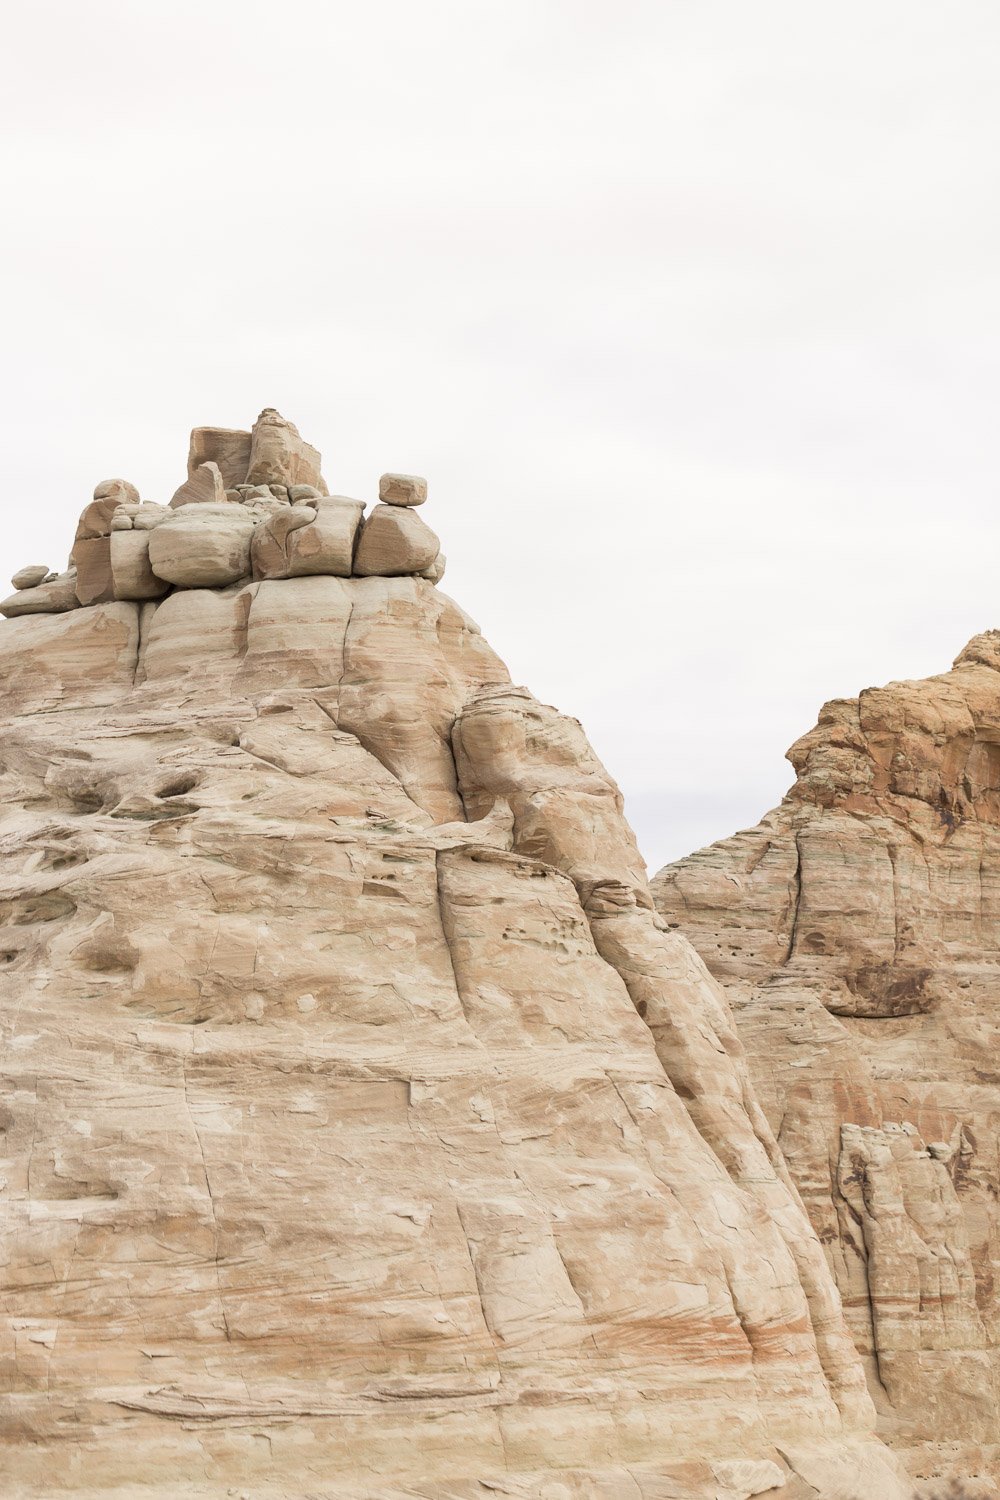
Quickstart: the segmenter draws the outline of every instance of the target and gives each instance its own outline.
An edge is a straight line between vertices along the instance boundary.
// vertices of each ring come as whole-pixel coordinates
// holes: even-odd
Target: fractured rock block
[[[201,465],[208,462],[214,463],[220,471],[225,488],[233,488],[244,483],[250,463],[251,443],[251,433],[247,431],[209,427],[199,427],[192,430],[190,437],[188,464],[188,478],[193,479]]]
[[[256,527],[251,544],[251,557],[254,576],[258,578],[277,578],[290,576],[288,569],[290,540],[294,532],[307,526],[316,519],[316,511],[304,506],[294,507],[288,506],[275,510]]]
[[[30,614],[60,613],[77,608],[80,603],[76,591],[76,571],[71,569],[30,589],[21,590],[0,604],[0,613],[9,618]]]
[[[121,504],[139,504],[139,495],[135,486],[122,479],[111,479],[99,483],[95,488],[92,501],[85,507],[79,519],[75,535],[75,541],[107,536],[110,531],[112,518]]]
[[[169,503],[171,508],[176,509],[192,504],[227,504],[226,487],[217,463],[211,461],[199,465],[192,476],[176,490]]]
[[[285,420],[275,409],[268,408],[261,413],[253,427],[250,462],[245,481],[252,485],[283,485],[287,487],[305,484],[315,487],[323,494],[328,493],[320,472],[321,456],[317,450],[302,439],[295,425]]]
[[[168,590],[170,584],[153,574],[149,558],[150,530],[119,531],[112,532],[110,539],[110,561],[115,598],[122,600],[142,600],[161,598]]]
[[[337,497],[318,497],[314,507],[298,504],[277,512],[256,529],[252,546],[254,577],[270,579],[320,575],[347,577],[351,575],[355,544],[364,509],[363,502]]]
[[[405,507],[417,506],[426,502],[428,490],[427,481],[422,477],[403,474],[388,473],[382,475],[379,482],[379,500],[385,503]]]
[[[111,565],[110,535],[78,540],[73,547],[72,562],[76,569],[76,592],[81,606],[112,601],[115,596]]]
[[[357,548],[354,564],[354,573],[359,576],[397,576],[421,573],[432,565],[440,552],[440,542],[436,535],[412,510],[392,505],[378,504],[365,522]]]
[[[255,521],[242,507],[224,503],[187,505],[149,533],[149,558],[152,571],[161,579],[182,588],[223,587],[250,574],[250,547]]]

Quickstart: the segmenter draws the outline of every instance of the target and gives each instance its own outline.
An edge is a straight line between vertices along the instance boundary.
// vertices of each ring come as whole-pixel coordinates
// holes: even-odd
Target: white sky
[[[783,750],[813,723],[821,702],[883,680],[943,670],[971,634],[1000,624],[1000,517],[997,500],[1000,9],[995,0],[568,0],[232,0],[35,0],[5,10],[0,171],[4,502],[0,575],[31,561],[63,566],[76,517],[97,480],[120,473],[160,501],[183,479],[188,429],[197,424],[248,426],[263,405],[276,405],[322,450],[331,489],[371,500],[383,469],[426,473],[432,493],[424,512],[450,558],[445,588],[476,616],[518,680],[580,719],[620,784],[651,867],[757,820],[791,782]]]

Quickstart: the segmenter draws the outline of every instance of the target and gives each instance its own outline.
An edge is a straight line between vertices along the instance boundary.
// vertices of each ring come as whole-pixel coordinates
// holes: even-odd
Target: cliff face
[[[165,587],[158,598],[79,601],[82,574],[24,570],[49,599],[0,625],[0,946],[7,1189],[3,1466],[7,1495],[450,1497],[595,1497],[904,1496],[895,1462],[872,1434],[874,1416],[830,1272],[757,1101],[723,995],[689,944],[657,918],[619,794],[576,725],[516,687],[473,623],[418,570],[356,576],[359,543],[332,545],[361,508],[341,498],[325,542],[294,554],[305,575],[273,577],[276,541],[322,525],[325,511],[316,455],[305,497],[274,481],[270,499],[236,483],[256,450],[248,433],[198,440],[179,514],[206,509],[157,549],[129,546]],[[117,489],[94,541],[178,526]],[[234,582],[183,587],[155,573],[216,567],[236,555],[251,571]],[[420,482],[396,475],[387,504],[420,504]]]
[[[905,1450],[917,1474],[945,1470],[1000,1475],[1000,1217],[998,1211],[1000,1124],[1000,632],[970,641],[951,671],[925,681],[897,683],[826,705],[815,728],[788,752],[798,779],[783,803],[757,826],[664,869],[652,884],[657,906],[673,930],[683,930],[728,993],[761,1100],[836,1278],[887,1437]]]

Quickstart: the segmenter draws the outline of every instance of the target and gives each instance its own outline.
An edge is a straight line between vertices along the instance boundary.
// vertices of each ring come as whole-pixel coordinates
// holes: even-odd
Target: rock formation
[[[487,1493],[531,1500],[745,1500],[758,1494],[904,1500],[910,1489],[883,1443],[831,1274],[755,1095],[724,998],[689,944],[657,916],[619,794],[577,725],[515,686],[473,622],[425,576],[441,570],[436,536],[413,515],[423,481],[387,476],[368,522],[359,503],[325,495],[317,456],[274,412],[249,434],[196,429],[187,484],[213,464],[223,482],[171,509],[126,493],[97,497],[76,543],[106,543],[102,558],[56,578],[23,571],[0,632],[0,998],[5,1040],[5,1392],[0,1429],[5,1497],[338,1497],[342,1500],[468,1500]],[[107,568],[111,597],[85,601]]]
[[[417,476],[388,473],[379,480],[380,502],[365,521],[363,502],[329,495],[321,474],[319,451],[302,440],[296,427],[270,408],[263,411],[251,431],[196,427],[191,434],[187,477],[166,506],[141,501],[137,488],[121,478],[100,482],[80,517],[66,573],[57,576],[38,564],[20,569],[12,578],[16,593],[0,604],[4,616],[54,612],[108,601],[142,601],[162,597],[171,588],[219,588],[241,581],[313,576],[419,576],[436,584],[445,572],[438,536],[411,509],[427,500],[427,481]]]
[[[1000,1063],[1000,1020],[996,1000],[1000,971],[1000,632],[970,641],[949,672],[925,681],[896,683],[825,705],[816,727],[788,751],[798,779],[781,806],[752,828],[664,869],[653,883],[655,901],[672,929],[685,933],[727,993],[759,1096],[834,1273],[880,1415],[880,1432],[902,1451],[915,1474],[1000,1475]]]

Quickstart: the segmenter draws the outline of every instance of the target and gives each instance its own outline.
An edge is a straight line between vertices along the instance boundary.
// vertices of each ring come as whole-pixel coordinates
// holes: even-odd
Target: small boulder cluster
[[[445,563],[438,538],[414,510],[428,498],[426,481],[413,475],[387,474],[380,479],[379,502],[366,518],[364,501],[330,495],[320,472],[320,455],[276,410],[266,408],[250,431],[202,427],[191,432],[187,477],[166,506],[141,500],[136,487],[121,478],[102,482],[80,517],[67,571],[53,574],[43,566],[24,567],[11,578],[16,592],[0,604],[0,613],[9,617],[37,613],[54,613],[114,600],[145,601],[160,599],[172,589],[224,587],[246,579],[267,580],[326,574],[336,576],[418,576],[435,585],[443,577]]]

